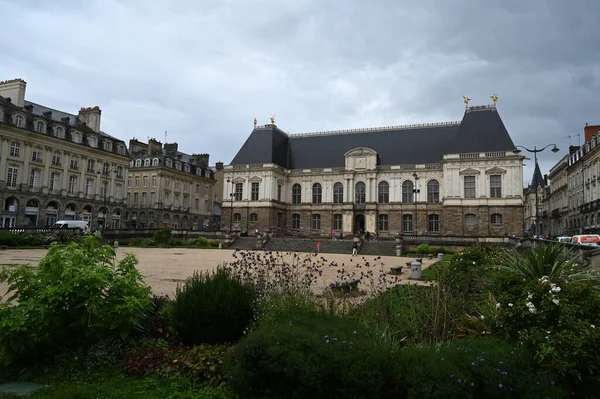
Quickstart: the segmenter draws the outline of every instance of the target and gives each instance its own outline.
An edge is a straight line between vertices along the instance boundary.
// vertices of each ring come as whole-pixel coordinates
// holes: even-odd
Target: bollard
[[[411,263],[411,279],[420,279],[421,277],[421,268],[422,264],[420,262],[416,262],[416,261]]]
[[[396,255],[397,257],[401,257],[402,256],[402,252],[401,248],[396,248]]]
[[[442,253],[438,253],[437,256],[437,260],[438,262],[442,262],[443,260],[443,258],[444,254]]]
[[[114,249],[118,249],[119,245],[119,243],[116,239],[113,244],[114,248]]]
[[[219,243],[218,246],[219,249],[222,249],[222,243]]]

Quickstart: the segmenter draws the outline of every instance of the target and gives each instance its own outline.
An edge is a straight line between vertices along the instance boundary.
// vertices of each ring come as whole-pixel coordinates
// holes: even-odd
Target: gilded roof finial
[[[253,121],[254,127],[255,129],[257,125],[257,120],[255,117]]]
[[[496,93],[489,97],[493,100],[493,104],[495,107],[498,99],[498,97],[497,93]]]
[[[275,125],[275,116],[274,114],[271,118],[270,116],[271,124]]]
[[[468,103],[469,105],[469,101],[471,101],[471,99],[463,95],[462,97],[463,97],[465,105],[465,108],[468,108],[469,107]]]

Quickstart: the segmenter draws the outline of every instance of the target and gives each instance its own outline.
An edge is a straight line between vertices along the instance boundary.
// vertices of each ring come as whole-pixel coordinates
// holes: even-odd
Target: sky
[[[75,114],[79,108],[98,105],[102,110],[102,130],[123,140],[155,138],[179,143],[180,152],[210,154],[210,164],[221,161],[229,163],[252,131],[254,118],[265,125],[274,114],[278,128],[290,133],[461,120],[464,112],[463,94],[472,99],[470,105],[490,104],[490,96],[498,92],[497,108],[515,144],[531,148],[555,144],[562,150],[554,155],[549,148],[537,155],[544,174],[567,153],[569,145],[582,143],[584,123],[600,124],[600,43],[597,20],[600,10],[600,0],[506,0],[493,2],[477,0],[151,0],[0,0],[0,25],[4,34],[0,46],[0,80],[23,78],[28,82],[26,100]],[[533,153],[525,162],[524,181],[527,185],[533,173]]]

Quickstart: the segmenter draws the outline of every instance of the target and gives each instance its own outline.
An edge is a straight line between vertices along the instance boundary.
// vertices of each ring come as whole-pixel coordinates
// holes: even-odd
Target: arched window
[[[14,119],[14,124],[15,126],[20,128],[25,127],[25,119],[22,115],[18,114],[17,114]]]
[[[119,155],[125,155],[126,151],[125,152],[125,147],[122,145],[118,145],[117,147],[117,151]]]
[[[141,167],[142,163],[142,160],[141,159],[137,159],[135,162],[135,167]]]
[[[302,192],[301,185],[297,183],[292,186],[292,204],[300,204],[301,202],[301,190]]]
[[[413,203],[414,201],[414,194],[413,190],[414,186],[413,182],[409,180],[402,182],[402,202],[407,203]]]
[[[503,223],[503,219],[502,214],[495,213],[491,215],[491,224],[494,225],[502,225]]]
[[[81,133],[76,131],[74,132],[72,132],[72,141],[76,143],[81,143]]]
[[[145,159],[144,162],[144,166],[146,167],[150,167],[151,163],[151,161],[148,157],[148,159]]]
[[[468,225],[475,225],[477,222],[477,218],[475,214],[466,214],[465,217],[465,224]]]
[[[112,151],[112,142],[105,140],[103,144],[105,152],[106,151]]]
[[[431,233],[439,233],[440,229],[440,225],[439,216],[438,214],[430,214],[432,215],[428,215],[428,231]]]
[[[88,139],[88,143],[90,147],[96,148],[97,146],[97,138],[93,136],[90,136]]]
[[[60,138],[64,138],[65,136],[65,131],[63,127],[61,126],[56,126],[54,132],[55,137]]]
[[[40,133],[45,133],[46,129],[46,126],[44,122],[42,121],[37,121],[36,124],[36,131]]]
[[[381,181],[378,185],[378,202],[381,203],[389,203],[389,183],[385,181]],[[384,229],[379,229],[382,230]]]
[[[430,180],[427,184],[427,202],[432,203],[436,203],[440,202],[439,187],[439,182],[436,180]]]
[[[344,193],[343,184],[339,182],[334,184],[333,189],[333,203],[339,203],[339,204],[343,203],[343,191]]]
[[[357,182],[355,186],[355,203],[358,204],[364,204],[366,201],[366,186],[364,182]]]
[[[154,158],[152,161],[152,166],[159,166],[159,160],[158,158]]]
[[[322,203],[322,187],[320,183],[314,183],[312,187],[312,203],[314,204],[318,204]]]

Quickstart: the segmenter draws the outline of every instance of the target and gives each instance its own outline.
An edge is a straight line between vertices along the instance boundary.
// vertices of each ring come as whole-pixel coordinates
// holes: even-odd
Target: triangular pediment
[[[463,170],[458,173],[461,175],[479,175],[480,173],[480,171],[476,169],[470,168]]]
[[[485,173],[489,175],[494,175],[505,174],[506,172],[506,170],[498,167],[493,167],[493,168],[486,170],[486,172]]]

